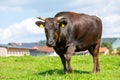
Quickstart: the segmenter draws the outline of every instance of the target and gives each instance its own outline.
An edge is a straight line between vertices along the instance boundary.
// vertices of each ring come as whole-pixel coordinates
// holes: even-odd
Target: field
[[[19,57],[0,57],[0,80],[120,80],[120,56],[116,56],[110,55],[106,56],[100,55],[99,57],[101,72],[96,74],[92,73],[91,72],[93,68],[93,64],[92,57],[89,55],[84,55],[80,56],[73,56],[72,59],[72,66],[74,70],[74,73],[70,74],[63,75],[63,68],[60,60],[58,56],[39,56],[35,57],[31,56]]]

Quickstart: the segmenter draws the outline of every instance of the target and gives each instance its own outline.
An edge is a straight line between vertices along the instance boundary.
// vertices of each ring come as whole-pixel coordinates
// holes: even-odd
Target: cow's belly
[[[88,42],[84,41],[86,42],[82,41],[84,42],[79,42],[75,43],[76,47],[76,51],[83,51],[88,50],[91,46],[95,44],[95,40],[94,42]]]

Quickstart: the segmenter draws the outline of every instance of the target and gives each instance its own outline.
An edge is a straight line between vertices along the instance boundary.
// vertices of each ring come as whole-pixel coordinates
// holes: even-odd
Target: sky
[[[92,15],[96,15],[102,19],[103,28],[103,32],[102,37],[120,37],[120,0],[81,0],[0,0],[0,44],[6,44],[12,42],[18,42],[20,43],[25,42],[29,43],[30,42],[37,42],[41,40],[45,40],[46,39],[44,31],[44,29],[41,29],[36,26],[34,22],[38,20],[36,17],[52,17],[57,13],[63,11],[71,11],[79,13],[84,13]]]

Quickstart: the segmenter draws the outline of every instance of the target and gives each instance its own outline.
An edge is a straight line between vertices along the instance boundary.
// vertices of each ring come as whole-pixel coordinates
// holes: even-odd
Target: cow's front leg
[[[65,75],[67,71],[66,64],[66,60],[64,54],[59,54],[60,57],[64,68],[64,73]]]
[[[74,47],[76,46],[71,46],[69,47],[68,48],[66,54],[66,59],[68,66],[68,72],[71,73],[73,72],[72,68],[70,63],[72,54],[74,53],[76,48]]]

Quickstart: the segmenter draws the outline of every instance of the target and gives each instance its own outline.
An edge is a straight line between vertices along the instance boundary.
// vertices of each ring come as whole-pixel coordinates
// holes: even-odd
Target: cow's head
[[[45,30],[46,37],[47,41],[47,46],[52,47],[56,46],[56,43],[59,39],[60,33],[60,29],[65,27],[65,26],[67,23],[66,19],[62,17],[52,18],[46,18],[44,19],[39,17],[37,18],[41,20],[39,21],[37,21],[36,24],[38,26],[41,28],[44,28]]]

